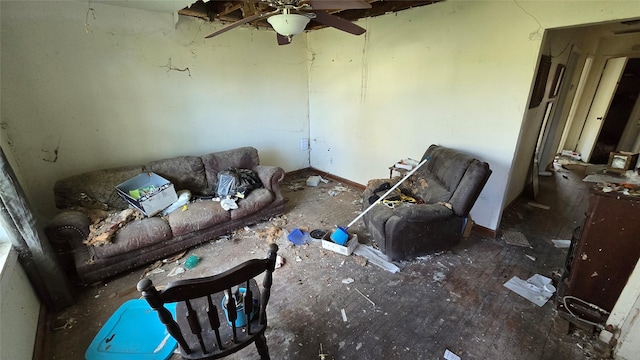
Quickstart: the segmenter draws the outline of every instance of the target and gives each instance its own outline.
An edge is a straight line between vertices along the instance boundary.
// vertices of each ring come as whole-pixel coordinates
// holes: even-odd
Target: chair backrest
[[[455,214],[459,216],[467,216],[485,185],[491,173],[488,163],[480,161],[471,156],[452,149],[436,145],[431,145],[424,154],[422,159],[429,157],[429,161],[421,168],[416,171],[414,177],[428,179],[430,185],[426,186],[418,181],[411,190],[422,199],[433,202],[442,201],[450,203]]]
[[[270,296],[270,291],[278,248],[276,244],[271,244],[266,258],[249,260],[222,273],[208,277],[180,280],[170,283],[162,290],[157,290],[149,279],[143,279],[138,283],[137,288],[153,309],[157,311],[161,322],[165,325],[170,335],[178,341],[182,357],[192,359],[217,359],[237,351],[254,342],[262,359],[268,359],[268,351],[264,337],[264,332],[267,326],[266,309]],[[177,303],[175,320],[171,313],[163,304]],[[258,288],[255,278],[263,273],[262,289]]]

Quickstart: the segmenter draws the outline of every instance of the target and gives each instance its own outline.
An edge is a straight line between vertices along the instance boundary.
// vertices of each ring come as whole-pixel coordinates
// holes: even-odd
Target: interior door
[[[581,154],[584,161],[588,161],[591,155],[608,110],[628,59],[627,57],[622,57],[618,58],[612,58],[607,61],[600,80],[584,125],[577,146],[577,152]]]

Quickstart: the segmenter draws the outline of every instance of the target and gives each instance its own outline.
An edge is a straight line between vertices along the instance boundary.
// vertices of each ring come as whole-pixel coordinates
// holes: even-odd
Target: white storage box
[[[138,209],[149,217],[153,216],[169,206],[178,199],[175,189],[172,183],[158,175],[152,172],[146,172],[138,175],[116,186],[116,190],[120,196],[128,202],[132,206]],[[145,193],[144,189],[152,189]]]
[[[357,234],[353,234],[347,242],[346,246],[340,245],[334,242],[330,238],[330,233],[327,233],[327,236],[325,236],[325,239],[322,239],[322,247],[329,250],[348,256],[354,251],[358,244]]]

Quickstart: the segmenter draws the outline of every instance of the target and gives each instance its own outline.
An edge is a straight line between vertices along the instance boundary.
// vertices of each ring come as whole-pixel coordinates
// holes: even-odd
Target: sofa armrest
[[[284,179],[285,173],[281,167],[273,166],[257,165],[251,170],[255,171],[258,176],[266,189],[270,190],[275,193],[279,193],[279,183]]]
[[[65,252],[79,247],[84,246],[83,241],[86,240],[89,234],[90,219],[87,215],[79,211],[69,210],[65,210],[54,217],[54,218],[45,228],[45,232],[53,247],[59,252]]]

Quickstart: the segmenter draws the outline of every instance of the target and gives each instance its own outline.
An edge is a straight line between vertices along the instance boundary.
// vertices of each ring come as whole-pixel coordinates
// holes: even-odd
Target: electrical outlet
[[[309,148],[309,138],[301,138],[300,141],[300,150],[308,150]]]

